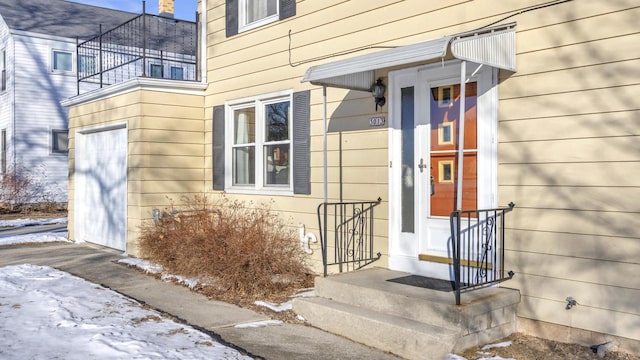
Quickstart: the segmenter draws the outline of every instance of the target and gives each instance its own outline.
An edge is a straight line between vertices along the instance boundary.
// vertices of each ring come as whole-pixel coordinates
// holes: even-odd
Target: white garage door
[[[124,124],[120,126],[76,132],[75,169],[74,176],[75,180],[74,203],[75,241],[86,241],[125,251],[126,247],[126,209],[127,187],[127,130]]]

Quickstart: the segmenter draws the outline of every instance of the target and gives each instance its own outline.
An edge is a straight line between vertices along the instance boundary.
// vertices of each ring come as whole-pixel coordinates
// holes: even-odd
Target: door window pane
[[[402,232],[412,233],[415,231],[414,227],[414,215],[415,217],[414,202],[415,191],[414,182],[415,177],[414,170],[415,166],[414,145],[414,87],[401,88],[401,117],[402,139],[402,179],[401,196],[402,200],[401,229]]]
[[[457,206],[457,182],[461,180],[458,173],[458,153],[460,117],[460,85],[456,84],[431,88],[430,95],[431,155],[431,175],[435,179],[434,186],[434,194],[431,198],[430,212],[431,216],[449,216]],[[462,209],[477,209],[477,82],[466,83],[465,91],[464,138],[464,152],[462,188]]]

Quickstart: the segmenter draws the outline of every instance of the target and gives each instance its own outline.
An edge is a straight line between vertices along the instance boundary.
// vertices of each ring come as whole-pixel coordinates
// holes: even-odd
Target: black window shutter
[[[212,142],[213,144],[212,155],[213,189],[216,190],[224,190],[225,180],[225,109],[223,105],[213,107],[213,126]]]
[[[226,36],[229,37],[237,34],[238,32],[239,20],[238,22],[239,12],[238,0],[226,0],[226,4],[225,8],[226,14]]]
[[[280,0],[279,17],[280,20],[288,18],[296,15],[296,0]]]
[[[293,186],[294,194],[311,194],[310,171],[310,91],[302,91],[293,94],[293,150],[294,154],[293,165]]]

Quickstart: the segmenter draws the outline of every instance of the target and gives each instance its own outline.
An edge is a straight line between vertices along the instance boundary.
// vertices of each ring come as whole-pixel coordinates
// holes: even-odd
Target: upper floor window
[[[170,69],[170,78],[176,80],[183,80],[184,78],[184,69],[181,67],[176,67],[172,66]]]
[[[150,77],[157,78],[163,78],[163,66],[159,64],[150,64]]]
[[[0,64],[1,78],[0,91],[5,91],[7,87],[7,81],[6,60],[6,53],[5,49],[1,49],[3,50],[0,50]]]
[[[5,174],[7,169],[7,130],[3,128],[0,132],[0,172],[1,174]]]
[[[87,76],[92,75],[96,73],[96,58],[95,56],[87,55],[79,55],[80,57],[78,67],[79,65],[79,72],[84,75]]]
[[[72,62],[73,54],[69,52],[57,50],[53,50],[52,57],[52,71],[67,72],[73,72],[73,60]]]
[[[272,22],[294,16],[296,12],[296,0],[226,0],[226,35],[229,36],[261,26],[268,24]]]
[[[51,130],[52,142],[52,153],[68,153],[68,130]]]
[[[278,0],[240,0],[240,26],[242,30],[255,27],[274,21],[278,19]]]

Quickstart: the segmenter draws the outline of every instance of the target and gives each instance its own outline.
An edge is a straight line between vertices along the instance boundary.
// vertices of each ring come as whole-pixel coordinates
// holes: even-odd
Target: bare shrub
[[[156,224],[151,222],[142,226],[139,242],[141,255],[145,258],[158,263],[174,274],[212,279],[216,285],[206,290],[214,294],[229,293],[250,298],[264,297],[278,293],[291,292],[295,289],[310,286],[312,279],[304,263],[305,255],[297,241],[294,229],[288,228],[280,218],[273,212],[268,204],[257,204],[230,200],[223,196],[215,203],[210,203],[206,196],[202,195],[184,200],[189,204],[189,209],[179,211],[172,209],[173,215],[165,213]]]
[[[20,210],[27,204],[35,201],[41,192],[42,190],[38,185],[39,181],[33,173],[21,166],[16,166],[8,169],[2,177],[0,181],[0,202],[4,203],[12,210]]]
[[[8,169],[0,178],[0,203],[9,210],[15,212],[30,210],[38,210],[51,211],[60,209],[63,205],[55,201],[60,194],[62,190],[55,186],[51,185],[47,185],[47,173],[42,164],[31,169],[29,169],[21,165],[17,165]]]

